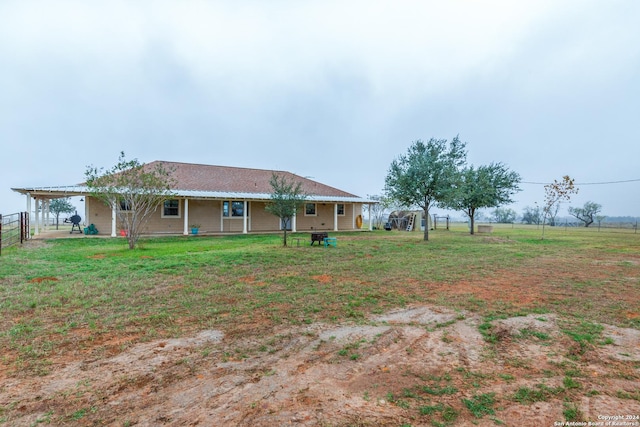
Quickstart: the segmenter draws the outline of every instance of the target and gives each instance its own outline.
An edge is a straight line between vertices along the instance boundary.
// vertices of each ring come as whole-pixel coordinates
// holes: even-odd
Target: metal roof
[[[193,190],[172,190],[173,196],[179,198],[207,199],[224,200],[253,200],[268,201],[271,197],[271,193],[232,192]],[[14,188],[11,189],[24,195],[29,194],[33,197],[40,196],[44,196],[53,198],[58,197],[83,196],[90,195],[91,192],[87,186],[52,186],[48,187]],[[306,200],[313,202],[334,202],[357,203],[378,203],[377,201],[365,199],[355,196],[307,195]]]

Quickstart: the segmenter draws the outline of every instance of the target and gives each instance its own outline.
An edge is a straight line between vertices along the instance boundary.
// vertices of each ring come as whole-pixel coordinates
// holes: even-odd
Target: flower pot
[[[193,235],[197,235],[199,230],[199,228],[191,228],[191,232]]]

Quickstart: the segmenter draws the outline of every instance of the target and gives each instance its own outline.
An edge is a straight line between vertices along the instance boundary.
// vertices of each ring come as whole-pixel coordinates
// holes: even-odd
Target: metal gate
[[[2,252],[2,249],[19,243],[21,244],[30,238],[30,234],[29,217],[28,212],[21,212],[5,215],[0,215],[0,256]]]

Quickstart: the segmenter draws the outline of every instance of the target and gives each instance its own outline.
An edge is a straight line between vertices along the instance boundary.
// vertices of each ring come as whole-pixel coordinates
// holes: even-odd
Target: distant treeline
[[[601,222],[606,223],[635,223],[639,219],[638,217],[624,216],[619,216],[615,217],[607,217]]]

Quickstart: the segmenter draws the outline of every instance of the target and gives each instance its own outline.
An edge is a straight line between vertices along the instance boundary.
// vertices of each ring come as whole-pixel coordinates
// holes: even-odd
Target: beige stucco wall
[[[188,199],[188,227],[194,224],[200,225],[200,233],[243,233],[243,217],[222,217],[222,200]],[[182,234],[184,229],[185,199],[180,199],[179,217],[163,217],[161,207],[156,210],[147,223],[143,230],[143,234]],[[316,203],[316,216],[307,216],[302,212],[297,215],[296,227],[298,231],[322,230],[329,231],[334,230],[334,203]],[[265,210],[266,203],[258,201],[249,202],[249,216],[247,220],[247,227],[249,232],[267,232],[280,230],[280,219]],[[92,197],[87,197],[87,224],[93,223],[99,231],[99,235],[111,235],[111,209],[100,201]],[[362,214],[362,204],[345,203],[345,214],[338,216],[338,229],[342,231],[355,230],[355,217]],[[117,219],[116,234],[122,227]]]

